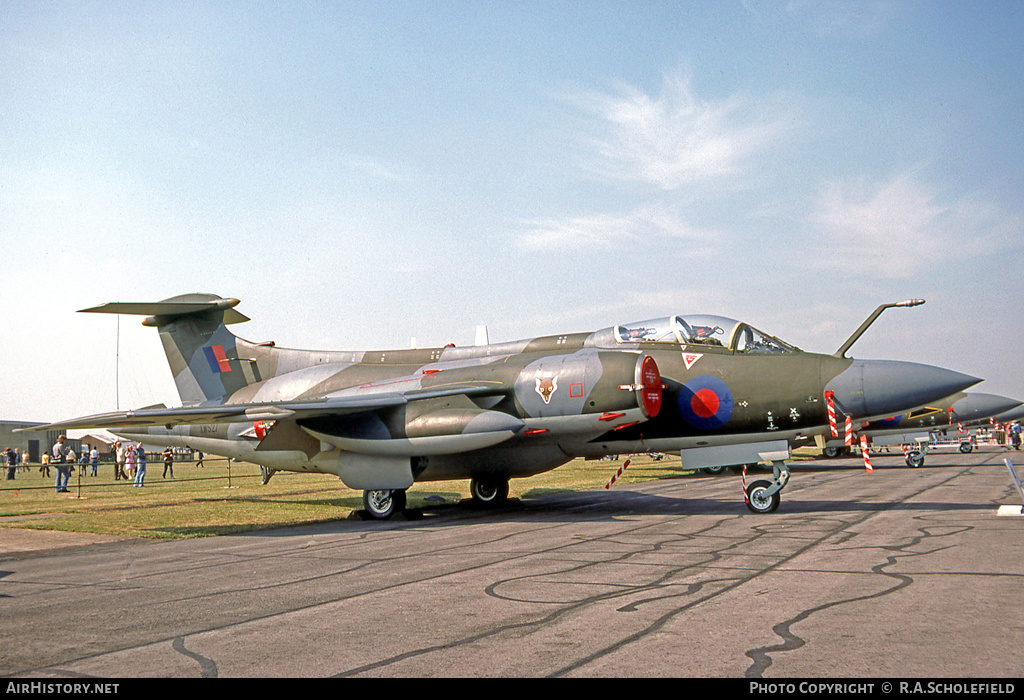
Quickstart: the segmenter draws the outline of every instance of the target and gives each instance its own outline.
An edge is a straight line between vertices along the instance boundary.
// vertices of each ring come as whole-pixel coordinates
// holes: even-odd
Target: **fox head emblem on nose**
[[[539,378],[535,378],[537,392],[542,398],[546,404],[548,404],[552,395],[557,389],[557,377],[543,379]]]

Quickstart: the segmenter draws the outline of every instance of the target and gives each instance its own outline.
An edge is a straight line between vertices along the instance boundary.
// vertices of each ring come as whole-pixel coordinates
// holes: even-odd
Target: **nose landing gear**
[[[759,514],[768,514],[776,511],[781,501],[780,492],[788,482],[790,475],[790,471],[787,464],[783,461],[776,461],[772,462],[773,470],[773,481],[759,480],[754,482],[747,487],[745,481],[746,470],[744,466],[744,492],[746,506],[753,512]]]

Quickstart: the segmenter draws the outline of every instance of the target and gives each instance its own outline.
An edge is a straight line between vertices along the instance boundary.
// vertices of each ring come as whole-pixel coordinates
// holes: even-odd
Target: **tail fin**
[[[81,312],[146,315],[143,325],[157,327],[183,405],[223,401],[242,388],[261,380],[259,366],[249,350],[252,344],[237,337],[227,330],[226,325],[250,320],[232,308],[240,301],[207,294],[188,294],[153,303],[110,303],[87,309]],[[247,349],[240,355],[240,345]]]

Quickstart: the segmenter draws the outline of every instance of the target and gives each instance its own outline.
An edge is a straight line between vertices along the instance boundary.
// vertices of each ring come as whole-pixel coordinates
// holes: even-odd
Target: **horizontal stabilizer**
[[[238,299],[224,299],[214,295],[200,294],[190,294],[158,302],[113,302],[90,308],[80,310],[80,313],[100,313],[134,315],[142,315],[150,317],[164,317],[169,319],[174,317],[205,313],[219,310],[224,311],[224,323],[229,324],[245,322],[251,319],[231,308],[240,303]]]

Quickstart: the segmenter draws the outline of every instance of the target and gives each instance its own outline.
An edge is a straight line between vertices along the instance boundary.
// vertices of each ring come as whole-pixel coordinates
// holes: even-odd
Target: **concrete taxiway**
[[[777,514],[754,516],[742,503],[740,475],[687,477],[598,491],[518,499],[496,512],[449,504],[387,522],[346,521],[243,535],[170,542],[114,541],[51,549],[12,546],[0,556],[0,676],[13,677],[601,676],[850,677],[1020,677],[1024,631],[1024,517],[998,517],[999,505],[1021,505],[1003,458],[1020,454],[990,448],[968,454],[932,452],[923,468],[907,469],[900,455],[874,457],[875,473],[866,474],[859,458],[797,464]]]

